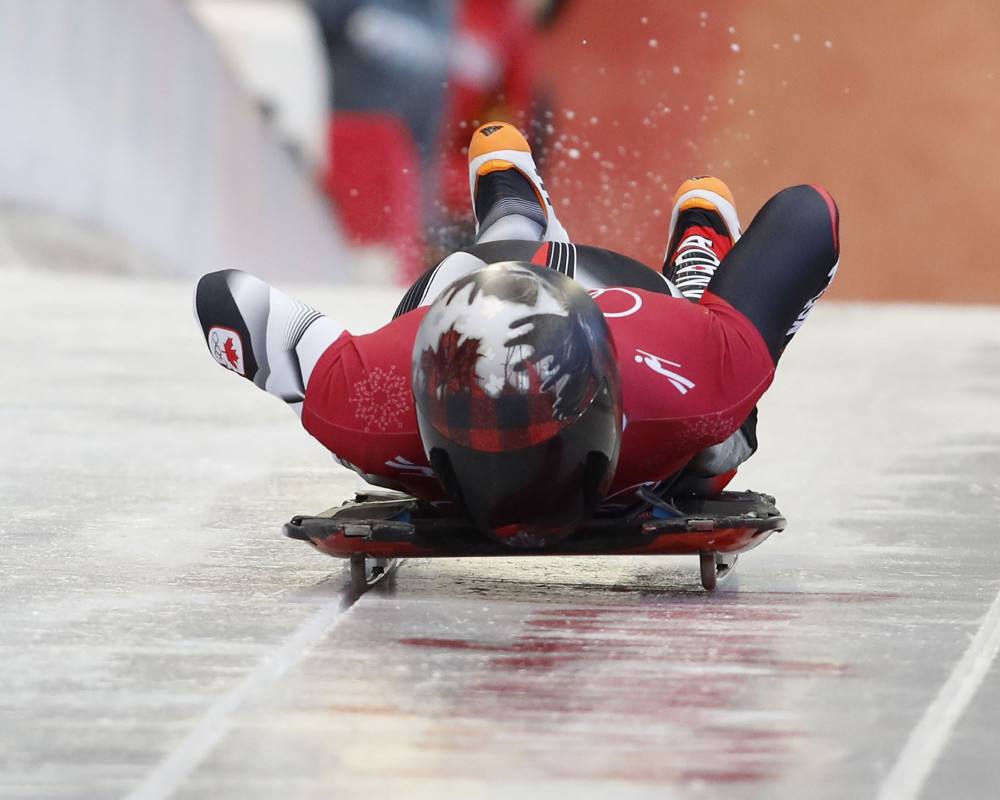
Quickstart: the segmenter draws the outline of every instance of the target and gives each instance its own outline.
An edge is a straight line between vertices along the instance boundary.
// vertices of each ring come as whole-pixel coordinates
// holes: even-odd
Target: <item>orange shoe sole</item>
[[[675,205],[685,193],[694,190],[701,190],[713,192],[721,196],[735,207],[735,201],[731,192],[726,184],[720,179],[709,176],[702,176],[689,179],[683,182],[675,193],[672,203]],[[709,201],[703,198],[693,197],[687,199],[680,207],[681,211],[693,208],[700,208],[710,210],[715,210],[715,206]]]

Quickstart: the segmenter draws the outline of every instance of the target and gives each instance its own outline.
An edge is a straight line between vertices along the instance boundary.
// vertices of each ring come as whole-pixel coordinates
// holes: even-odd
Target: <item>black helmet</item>
[[[505,262],[483,267],[453,282],[430,307],[417,332],[413,354],[413,389],[420,433],[429,461],[444,488],[485,534],[514,547],[544,547],[572,534],[591,513],[607,491],[617,465],[622,427],[621,385],[614,346],[607,323],[593,300],[578,283],[556,271],[521,262]]]

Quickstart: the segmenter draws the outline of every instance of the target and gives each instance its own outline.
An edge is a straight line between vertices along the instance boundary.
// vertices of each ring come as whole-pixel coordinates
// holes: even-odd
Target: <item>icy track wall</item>
[[[3,0],[0,13],[0,206],[22,217],[21,210],[82,222],[128,244],[133,270],[147,272],[153,267],[188,276],[223,267],[239,267],[268,279],[352,278],[349,257],[325,203],[273,137],[250,99],[244,95],[209,39],[177,0],[86,0]]]

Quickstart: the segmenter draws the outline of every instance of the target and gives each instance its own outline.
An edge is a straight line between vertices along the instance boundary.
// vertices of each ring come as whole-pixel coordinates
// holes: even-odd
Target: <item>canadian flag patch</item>
[[[243,344],[239,333],[231,329],[223,327],[212,327],[209,331],[208,338],[209,346],[214,357],[221,365],[243,376],[247,375],[243,355]]]

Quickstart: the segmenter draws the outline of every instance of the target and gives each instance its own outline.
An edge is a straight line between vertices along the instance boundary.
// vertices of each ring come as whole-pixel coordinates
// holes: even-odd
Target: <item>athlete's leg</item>
[[[711,278],[705,293],[721,298],[749,318],[764,339],[775,363],[835,275],[839,260],[839,216],[835,203],[825,189],[802,184],[779,192],[766,204]],[[686,468],[686,474],[696,478],[730,473],[757,449],[756,407],[739,430],[723,442],[699,453]]]
[[[705,292],[720,297],[750,318],[765,340],[775,362],[834,275],[839,256],[837,208],[825,190],[807,186],[792,187],[776,195],[758,214],[745,237],[741,237],[732,196],[725,184],[715,178],[697,178],[683,183],[676,195],[664,271],[692,301],[700,301]],[[684,471],[686,482],[704,493],[722,489],[737,467],[757,450],[756,408],[736,432],[722,442],[698,453]]]
[[[727,256],[707,287],[706,294],[720,297],[749,318],[764,339],[775,363],[835,275],[839,261],[839,214],[833,199],[823,188],[810,185],[800,185],[783,190],[769,200],[757,215],[744,235]]]
[[[741,235],[741,228],[732,193],[724,182],[712,176],[700,176],[685,180],[675,192],[662,273],[683,296],[699,304],[708,285],[725,258]],[[755,408],[742,425],[725,440],[699,452],[685,468],[680,490],[712,495],[721,490],[735,474],[736,467],[748,459],[757,449],[756,430],[757,413]]]
[[[489,122],[477,129],[473,134],[469,148],[469,180],[476,226],[476,245],[493,244],[500,248],[498,260],[530,260],[535,251],[524,244],[548,241],[568,243],[568,235],[559,221],[535,164],[527,141],[516,127],[504,122]],[[459,251],[448,256],[417,279],[407,291],[394,314],[394,318],[433,301],[445,286],[487,263],[479,252]]]
[[[229,270],[208,274],[199,280],[195,294],[195,312],[210,350],[217,362],[287,402],[300,415],[303,426],[342,463],[373,483],[409,491],[425,498],[441,493],[425,459],[415,417],[410,381],[411,355],[415,330],[424,312],[407,315],[369,334],[354,337],[326,316],[246,273]]]
[[[527,141],[517,128],[505,122],[489,122],[474,131],[469,148],[469,169],[470,189],[477,228],[476,243],[506,240],[548,241],[569,242],[568,234],[560,222],[536,167]]]
[[[237,270],[225,270],[204,275],[197,284],[194,301],[196,314],[210,351],[217,362],[285,401],[300,416],[306,387],[319,357],[344,331],[343,327],[308,306],[293,299],[257,278]]]

